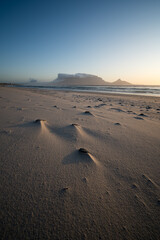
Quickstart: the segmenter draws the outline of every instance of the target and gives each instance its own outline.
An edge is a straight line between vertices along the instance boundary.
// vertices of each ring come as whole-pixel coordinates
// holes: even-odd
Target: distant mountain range
[[[95,75],[87,74],[83,73],[69,74],[65,74],[59,73],[57,78],[53,81],[52,82],[51,81],[52,85],[61,86],[65,86],[82,85],[117,85],[130,85],[132,84],[126,81],[122,81],[121,79],[119,79],[113,82],[107,82],[105,81],[101,78]]]

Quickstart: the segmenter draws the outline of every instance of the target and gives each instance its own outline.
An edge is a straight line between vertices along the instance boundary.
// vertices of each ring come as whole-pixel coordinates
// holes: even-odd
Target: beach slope
[[[160,152],[160,98],[135,96],[67,92],[0,87],[0,167],[1,171],[0,182],[1,192],[0,196],[1,214],[0,222],[1,226],[0,239],[57,239],[61,240],[100,239],[128,239],[132,240],[139,239],[159,239],[160,233],[160,170],[159,166]]]

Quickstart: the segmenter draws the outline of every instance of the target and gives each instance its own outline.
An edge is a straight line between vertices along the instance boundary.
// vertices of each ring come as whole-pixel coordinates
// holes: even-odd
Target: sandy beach
[[[24,239],[86,240],[125,240],[148,240],[158,240],[160,235],[160,102],[160,98],[151,97],[71,92],[0,87],[0,165],[1,175],[0,184],[1,226],[0,239]]]

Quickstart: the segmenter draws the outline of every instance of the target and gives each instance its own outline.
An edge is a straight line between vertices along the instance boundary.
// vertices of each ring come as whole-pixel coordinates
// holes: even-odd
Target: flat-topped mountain
[[[52,85],[61,86],[67,86],[80,85],[87,86],[94,85],[92,86],[101,85],[130,85],[130,83],[123,81],[119,79],[117,81],[113,82],[107,82],[105,81],[101,78],[95,75],[87,74],[84,73],[68,74],[59,73],[57,78],[52,82]]]
[[[81,73],[73,74],[63,74],[59,73],[57,79],[56,78],[53,82],[53,84],[58,85],[64,86],[73,85],[105,85],[108,83],[101,78],[97,76],[88,74]]]

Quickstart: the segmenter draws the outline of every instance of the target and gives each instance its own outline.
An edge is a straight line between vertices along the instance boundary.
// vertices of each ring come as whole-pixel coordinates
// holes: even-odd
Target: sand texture
[[[130,240],[158,240],[160,236],[160,98],[148,97],[85,93],[67,92],[0,87],[0,169],[1,173],[0,180],[0,202],[1,208],[0,223],[1,227],[0,239],[22,239],[85,240],[119,240],[123,239]]]

